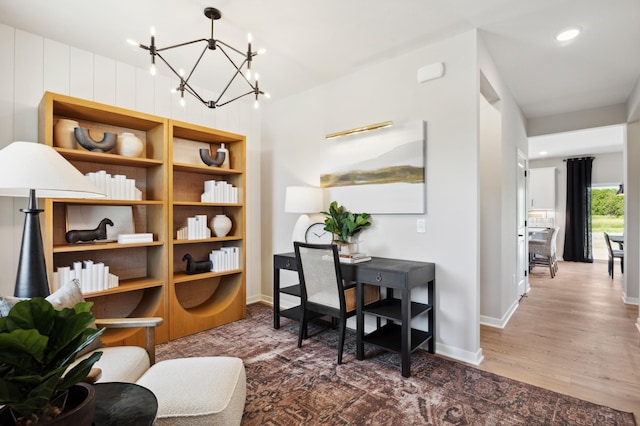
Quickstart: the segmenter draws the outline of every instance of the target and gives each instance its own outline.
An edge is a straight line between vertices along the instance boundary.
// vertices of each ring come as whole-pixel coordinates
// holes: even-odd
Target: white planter
[[[117,139],[116,149],[116,153],[120,155],[131,157],[136,157],[141,155],[144,149],[143,143],[135,134],[126,132],[119,135]]]
[[[74,120],[66,119],[58,119],[55,125],[53,130],[54,140],[54,145],[61,148],[76,149],[77,145],[77,141],[75,137],[74,132],[75,127],[79,127],[79,122]]]
[[[211,223],[211,227],[216,237],[223,237],[228,234],[232,227],[232,222],[226,215],[222,214],[221,215],[217,215],[212,219]]]

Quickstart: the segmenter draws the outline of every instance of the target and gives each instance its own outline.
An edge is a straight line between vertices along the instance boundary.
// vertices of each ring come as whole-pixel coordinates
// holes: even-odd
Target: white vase
[[[222,214],[221,215],[217,215],[212,219],[211,223],[211,227],[216,237],[223,237],[228,234],[232,227],[232,221],[226,215]]]
[[[357,236],[347,236],[347,242],[339,245],[339,250],[340,254],[346,256],[353,255],[359,253],[359,242]]]
[[[61,148],[76,149],[77,143],[74,133],[75,127],[79,127],[78,121],[67,119],[58,119],[54,127],[53,133],[54,139],[54,145]]]
[[[117,139],[116,149],[116,153],[120,155],[131,157],[136,157],[141,155],[144,149],[144,144],[135,134],[126,132],[119,135]]]

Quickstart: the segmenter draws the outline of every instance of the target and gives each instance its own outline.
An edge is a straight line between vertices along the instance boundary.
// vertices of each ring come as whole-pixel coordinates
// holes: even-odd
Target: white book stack
[[[146,243],[149,242],[153,242],[153,233],[136,233],[132,234],[118,234],[118,243],[121,244]]]
[[[135,187],[135,180],[129,179],[124,175],[112,175],[101,169],[100,171],[87,173],[86,175],[91,183],[98,187],[101,191],[105,193],[107,199],[124,200],[142,200],[142,193],[139,189]]]
[[[187,218],[187,226],[182,228],[178,229],[176,238],[181,239],[194,240],[211,238],[212,234],[211,231],[207,225],[207,215],[196,215],[196,216]]]
[[[239,255],[240,251],[238,247],[223,247],[218,250],[213,250],[210,254],[209,258],[212,263],[212,272],[222,272],[232,270],[239,269],[240,265],[240,260]]]
[[[54,291],[66,283],[73,280],[78,280],[81,289],[83,293],[88,293],[101,291],[112,288],[118,287],[119,283],[119,277],[109,272],[109,267],[100,262],[94,262],[90,260],[81,261],[75,261],[71,267],[58,267],[56,272],[53,273],[53,283]]]
[[[201,196],[201,202],[226,203],[238,203],[238,188],[224,181],[209,180],[204,182],[204,192]]]

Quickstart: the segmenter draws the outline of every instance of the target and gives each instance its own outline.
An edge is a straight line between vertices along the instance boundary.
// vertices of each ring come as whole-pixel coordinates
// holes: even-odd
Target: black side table
[[[116,382],[106,382],[94,384],[96,396],[95,404],[94,426],[151,426],[156,418],[158,406],[157,400],[154,394],[148,389],[137,384]]]

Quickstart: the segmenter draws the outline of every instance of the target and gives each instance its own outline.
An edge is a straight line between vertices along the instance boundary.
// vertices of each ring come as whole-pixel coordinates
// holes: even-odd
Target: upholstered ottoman
[[[231,357],[194,357],[161,361],[152,366],[136,383],[149,389],[154,393],[158,401],[158,413],[155,425],[240,425],[244,409],[246,394],[246,375],[242,359]]]

